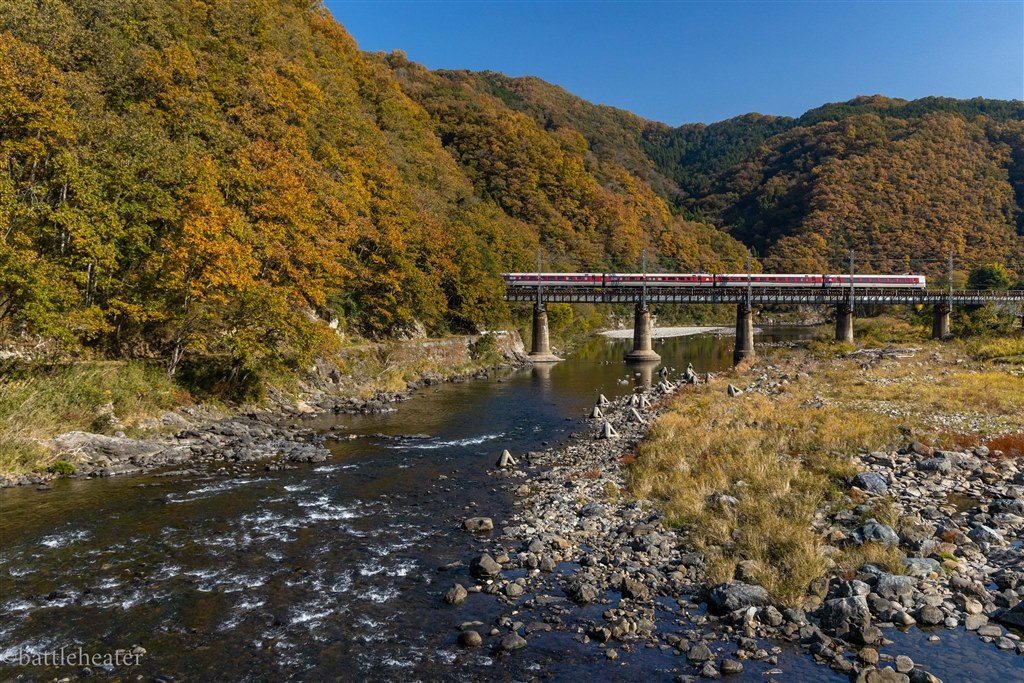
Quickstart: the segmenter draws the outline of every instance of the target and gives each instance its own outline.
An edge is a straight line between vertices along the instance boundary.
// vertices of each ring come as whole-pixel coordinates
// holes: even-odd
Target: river
[[[559,443],[580,426],[599,393],[618,396],[651,379],[651,368],[639,375],[621,361],[626,342],[595,338],[560,364],[492,375],[490,379],[424,388],[390,414],[319,417],[307,423],[331,435],[329,463],[266,473],[260,464],[185,478],[151,475],[97,480],[61,480],[47,494],[27,488],[0,491],[0,660],[61,651],[103,654],[139,645],[147,651],[135,665],[93,670],[101,679],[183,681],[525,680],[537,676],[560,680],[637,680],[640,676],[662,681],[692,670],[669,650],[637,648],[612,663],[592,644],[578,643],[574,626],[530,636],[528,649],[501,657],[486,649],[462,650],[456,643],[459,623],[477,620],[489,627],[507,609],[488,596],[475,595],[458,609],[444,604],[440,596],[454,580],[471,585],[465,562],[482,544],[458,527],[464,516],[493,516],[497,525],[512,511],[512,500],[487,473],[503,447],[517,454]],[[731,363],[732,339],[707,335],[655,341],[666,365],[682,368],[690,361],[698,372],[722,370]],[[767,680],[763,674],[778,666],[779,680],[846,681],[786,643],[779,645],[777,665],[750,662],[738,680]],[[23,666],[0,663],[0,679],[26,681],[76,674],[81,667]],[[975,652],[990,671],[1018,672],[1019,658],[963,637],[964,652]],[[898,636],[927,659],[925,633]],[[957,659],[968,678],[935,668],[945,681],[970,680],[969,656]],[[800,330],[775,330],[758,341],[798,337]],[[528,609],[513,618],[529,623]]]

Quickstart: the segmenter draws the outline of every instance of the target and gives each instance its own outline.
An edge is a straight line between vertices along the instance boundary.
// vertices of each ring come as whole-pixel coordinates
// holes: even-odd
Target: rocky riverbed
[[[798,643],[816,661],[857,681],[938,681],[925,660],[916,662],[892,648],[895,629],[927,629],[929,640],[942,641],[944,629],[965,629],[992,648],[1024,655],[1019,629],[1024,628],[1024,568],[1020,536],[1024,530],[1024,469],[1018,461],[984,447],[963,451],[942,451],[914,441],[893,452],[849,454],[859,473],[845,484],[845,504],[820,509],[814,525],[830,555],[843,545],[868,543],[900,549],[903,566],[890,571],[868,563],[852,574],[833,573],[815,582],[800,606],[776,606],[763,588],[743,582],[743,562],[734,581],[712,585],[705,572],[704,558],[688,544],[685,531],[668,526],[654,504],[628,497],[624,469],[667,396],[708,378],[689,372],[675,383],[663,377],[656,388],[611,402],[600,400],[587,429],[565,447],[500,460],[494,475],[516,495],[516,513],[493,531],[490,518],[466,518],[466,532],[481,535],[482,553],[469,561],[474,585],[447,585],[444,600],[458,606],[473,592],[485,592],[506,603],[508,610],[492,624],[464,624],[459,643],[468,648],[484,645],[502,652],[528,647],[530,639],[553,629],[571,632],[577,640],[603,650],[608,661],[637,648],[659,648],[677,655],[676,681],[740,674],[750,660],[775,665],[780,642]],[[785,380],[769,364],[758,381],[722,392],[722,400],[742,401],[749,392],[777,392]],[[543,616],[524,624],[516,616],[529,610]],[[891,525],[870,516],[878,510],[887,510]],[[765,673],[784,681],[787,672],[774,667]]]
[[[87,478],[137,474],[163,468],[162,476],[194,475],[201,471],[232,475],[239,464],[266,461],[263,468],[270,470],[289,469],[300,463],[321,463],[332,456],[324,441],[337,435],[319,433],[298,423],[302,417],[324,413],[365,415],[393,411],[395,403],[409,399],[415,390],[431,385],[485,378],[493,368],[448,376],[433,374],[407,383],[405,391],[377,391],[368,400],[339,393],[341,382],[331,378],[338,372],[333,366],[318,367],[300,388],[300,397],[294,400],[279,394],[270,396],[272,407],[224,417],[209,408],[187,407],[163,413],[140,427],[155,436],[133,438],[120,431],[109,434],[74,431],[63,433],[45,443],[59,460],[74,463],[74,477]],[[0,487],[35,486],[44,491],[49,490],[49,484],[60,472],[41,471],[14,476],[0,475]],[[512,348],[498,368],[520,367],[525,361],[520,349]]]

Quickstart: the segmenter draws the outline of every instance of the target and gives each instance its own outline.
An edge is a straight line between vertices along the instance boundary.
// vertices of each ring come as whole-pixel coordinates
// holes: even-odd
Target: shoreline
[[[50,482],[60,478],[86,479],[143,474],[169,467],[160,476],[193,475],[204,469],[216,475],[218,466],[263,461],[265,470],[290,469],[301,463],[312,464],[326,462],[332,455],[323,444],[331,437],[296,423],[299,418],[325,414],[370,414],[393,411],[393,404],[409,399],[415,391],[430,385],[459,382],[485,377],[495,371],[525,367],[529,362],[517,336],[507,338],[499,360],[488,365],[446,375],[428,371],[406,382],[403,391],[374,389],[371,398],[358,398],[370,385],[332,387],[326,378],[337,376],[337,368],[316,368],[321,377],[309,376],[302,384],[302,392],[294,399],[288,399],[272,389],[268,393],[273,406],[268,408],[236,407],[227,415],[213,417],[205,406],[163,412],[159,420],[165,427],[177,427],[175,432],[134,438],[120,432],[113,435],[71,430],[41,442],[55,451],[55,461],[71,462],[76,470],[70,475],[47,471],[12,474],[0,473],[0,496],[5,488],[34,486],[41,492],[51,492]],[[459,338],[421,342],[425,348],[442,347]]]
[[[945,452],[913,441],[897,451],[850,455],[858,474],[846,483],[846,495],[855,502],[892,500],[918,523],[894,527],[825,506],[820,532],[830,545],[883,541],[905,558],[898,573],[867,563],[850,577],[834,567],[812,585],[800,607],[778,606],[762,587],[736,579],[716,584],[707,577],[705,558],[688,543],[686,530],[669,526],[657,504],[624,496],[630,463],[667,398],[702,380],[663,381],[643,394],[652,406],[644,410],[625,397],[600,408],[605,417],[590,419],[568,446],[527,454],[520,468],[495,472],[515,499],[515,513],[496,531],[490,547],[469,564],[477,585],[452,587],[447,594],[484,591],[515,610],[523,595],[552,622],[578,629],[580,643],[592,642],[612,661],[635,646],[671,648],[680,659],[678,680],[713,678],[742,671],[745,660],[777,665],[771,646],[788,642],[800,647],[816,662],[856,681],[886,680],[934,683],[942,679],[900,652],[882,652],[894,643],[887,635],[920,628],[919,639],[940,642],[944,630],[957,630],[994,649],[1024,655],[1024,642],[1002,624],[1024,628],[1024,560],[1019,546],[1024,535],[1024,469],[984,447]],[[745,394],[770,394],[778,389],[778,369],[762,361],[766,373],[731,397],[722,378],[712,378],[724,401],[742,401]],[[496,646],[499,651],[526,647],[531,630],[514,627]],[[971,502],[933,505],[938,494],[962,496]],[[618,436],[601,439],[605,423],[611,424]],[[677,605],[671,617],[664,616],[667,598]],[[964,482],[950,483],[951,472],[961,472]],[[504,571],[524,572],[525,576],[505,578]],[[680,633],[679,617],[692,625]],[[554,571],[572,565],[568,574]]]

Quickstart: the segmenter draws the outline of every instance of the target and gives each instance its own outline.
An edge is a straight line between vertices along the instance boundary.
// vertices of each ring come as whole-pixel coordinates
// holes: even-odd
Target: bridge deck
[[[1024,290],[1007,291],[955,290],[951,293],[947,290],[854,288],[854,301],[860,304],[935,304],[977,305],[991,302],[1024,303]],[[748,290],[741,287],[720,288],[698,287],[647,287],[646,302],[653,304],[739,304],[747,301]],[[772,288],[754,287],[750,293],[750,304],[803,304],[834,305],[848,303],[850,294],[849,287],[824,288],[820,287],[801,288],[785,287]],[[641,302],[642,287],[602,287],[570,286],[544,286],[541,291],[541,299],[547,303],[601,303],[616,304]],[[511,286],[506,289],[505,300],[512,302],[533,302],[537,300],[537,288],[526,286]]]

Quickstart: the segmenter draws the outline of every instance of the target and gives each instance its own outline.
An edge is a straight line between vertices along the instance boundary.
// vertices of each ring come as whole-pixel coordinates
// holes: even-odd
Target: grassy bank
[[[382,391],[404,391],[409,383],[428,378],[439,382],[500,364],[518,337],[481,336],[382,343],[355,343],[313,368],[290,375],[240,377],[232,385],[229,371],[212,358],[183,368],[173,379],[167,377],[165,365],[140,361],[102,362],[81,362],[70,364],[16,364],[9,361],[0,374],[0,475],[15,475],[52,468],[57,456],[44,442],[61,433],[76,430],[107,434],[123,431],[129,436],[152,435],[161,431],[159,414],[185,406],[195,406],[200,414],[211,419],[255,406],[273,407],[272,399],[286,402],[302,398],[306,390],[367,399]]]
[[[44,469],[55,456],[39,442],[63,432],[75,430],[109,433],[119,430],[133,431],[141,420],[190,401],[189,393],[168,379],[163,368],[141,362],[95,362],[71,365],[25,365],[7,367],[0,381],[0,473],[14,474]]]
[[[659,502],[672,522],[685,528],[693,545],[707,554],[713,580],[729,580],[739,576],[764,586],[782,603],[797,604],[813,580],[825,573],[833,563],[854,569],[867,560],[899,569],[898,555],[870,544],[834,557],[825,557],[821,532],[815,525],[818,509],[853,504],[845,495],[846,479],[853,474],[850,455],[903,445],[911,438],[949,447],[983,444],[1007,435],[1024,435],[1024,415],[1019,411],[1024,393],[1024,373],[1019,366],[983,361],[1019,347],[1017,338],[968,343],[917,342],[920,351],[878,356],[866,353],[845,354],[841,347],[819,344],[810,349],[777,349],[752,364],[678,395],[653,427],[630,468],[631,494]],[[725,394],[728,383],[756,389],[731,399]],[[878,519],[887,519],[886,509],[871,510]]]

